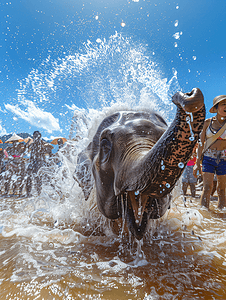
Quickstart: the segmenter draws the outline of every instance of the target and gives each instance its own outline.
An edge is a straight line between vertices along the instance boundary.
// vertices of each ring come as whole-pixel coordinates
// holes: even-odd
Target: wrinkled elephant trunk
[[[190,93],[177,92],[173,97],[173,101],[177,106],[177,112],[174,120],[171,125],[154,146],[141,160],[133,162],[132,167],[130,164],[130,169],[123,169],[116,182],[116,189],[121,192],[130,191],[139,191],[152,197],[161,198],[168,194],[172,189],[183,171],[192,153],[194,147],[198,140],[205,118],[205,112],[204,99],[201,91],[197,88]],[[186,108],[189,112],[185,110]]]
[[[193,89],[191,93],[184,94],[180,92],[173,96],[173,101],[177,106],[177,111],[176,116],[171,125],[154,146],[142,159],[133,163],[129,170],[123,170],[123,175],[124,180],[117,180],[117,190],[121,192],[126,192],[129,196],[131,211],[128,212],[128,220],[131,224],[130,229],[139,240],[142,236],[141,231],[146,227],[147,219],[155,219],[163,216],[169,206],[170,202],[169,194],[174,187],[177,181],[181,175],[192,153],[193,149],[199,138],[199,134],[202,129],[205,118],[205,108],[203,95],[199,89]],[[135,194],[140,195],[138,198]]]

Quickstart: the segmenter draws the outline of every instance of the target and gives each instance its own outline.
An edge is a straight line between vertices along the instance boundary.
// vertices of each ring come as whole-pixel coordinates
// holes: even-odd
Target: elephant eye
[[[105,138],[101,140],[100,145],[100,160],[102,163],[106,162],[109,158],[111,152],[112,146],[111,142],[107,139]]]

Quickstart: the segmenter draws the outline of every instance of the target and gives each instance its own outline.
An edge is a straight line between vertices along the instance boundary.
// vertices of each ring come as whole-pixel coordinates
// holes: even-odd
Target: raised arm
[[[206,138],[206,131],[210,123],[210,120],[212,119],[206,119],[204,123],[203,129],[200,135],[200,141],[198,145],[197,156],[196,164],[195,165],[193,169],[193,175],[197,178],[202,172],[201,167],[201,163],[202,155]]]

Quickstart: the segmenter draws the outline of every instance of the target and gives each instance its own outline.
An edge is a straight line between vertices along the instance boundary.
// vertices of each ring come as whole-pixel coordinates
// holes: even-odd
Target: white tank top
[[[211,137],[216,134],[218,130],[217,131],[212,128],[212,117],[210,123],[210,124],[207,129],[206,132],[206,137],[207,139]],[[225,130],[218,139],[226,139],[226,130]]]

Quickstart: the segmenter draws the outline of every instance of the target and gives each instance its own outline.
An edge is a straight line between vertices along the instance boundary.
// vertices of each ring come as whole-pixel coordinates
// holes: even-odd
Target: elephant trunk
[[[118,179],[116,187],[120,193],[127,191],[138,191],[144,195],[148,195],[154,198],[163,198],[172,190],[183,171],[192,153],[194,147],[199,137],[199,134],[203,126],[205,118],[205,113],[204,98],[202,93],[197,87],[189,93],[178,92],[172,97],[173,101],[177,106],[177,112],[174,120],[170,126],[154,146],[141,160],[134,163],[130,170],[126,170],[122,176],[125,180]]]

